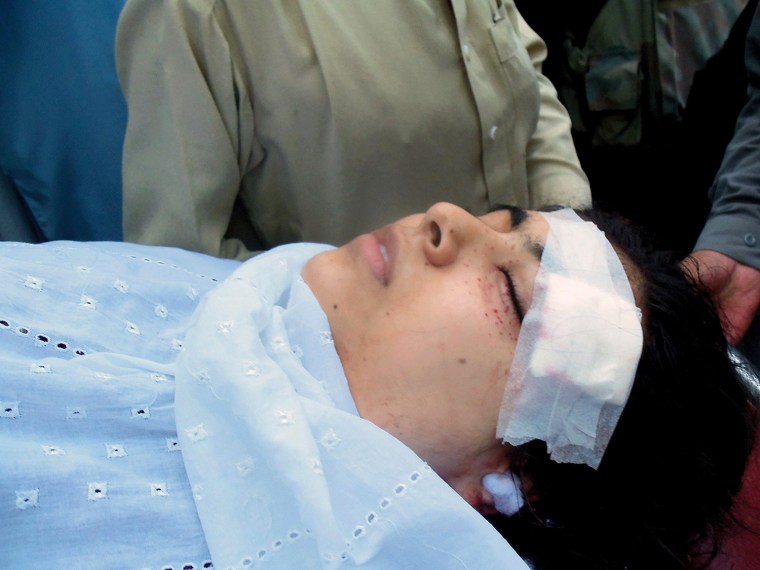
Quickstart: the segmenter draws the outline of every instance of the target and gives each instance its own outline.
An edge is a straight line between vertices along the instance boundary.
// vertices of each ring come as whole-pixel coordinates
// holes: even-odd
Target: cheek
[[[490,277],[476,277],[471,280],[475,283],[478,294],[474,300],[475,302],[469,310],[469,319],[479,326],[476,334],[485,339],[494,340],[508,347],[516,344],[519,333],[520,323],[511,305],[505,301],[509,294],[502,279],[497,274],[496,278]]]
[[[503,329],[494,326],[492,319],[472,311],[463,311],[451,306],[449,310],[438,310],[435,315],[425,312],[398,312],[399,319],[394,318],[395,311],[390,310],[388,315],[378,320],[374,319],[370,327],[372,331],[364,344],[362,352],[383,360],[382,369],[399,371],[407,378],[425,375],[454,386],[460,385],[474,396],[482,391],[486,378],[502,378],[508,366],[510,345],[502,340]]]
[[[480,355],[491,350],[510,354],[516,344],[520,326],[512,307],[504,302],[506,293],[505,287],[500,281],[489,276],[471,275],[459,279],[453,283],[449,280],[442,284],[421,288],[413,298],[403,299],[393,312],[405,322],[398,331],[423,331],[429,336],[428,342],[435,338],[434,350],[448,354],[458,351],[457,362],[473,353]]]
[[[502,287],[497,279],[472,270],[471,274],[439,279],[429,276],[415,280],[417,285],[375,307],[372,318],[362,321],[369,336],[366,340],[376,349],[383,347],[382,353],[393,355],[394,360],[422,363],[438,373],[452,372],[462,376],[472,377],[476,376],[503,377],[508,369],[519,332],[519,324],[510,306],[505,306]]]

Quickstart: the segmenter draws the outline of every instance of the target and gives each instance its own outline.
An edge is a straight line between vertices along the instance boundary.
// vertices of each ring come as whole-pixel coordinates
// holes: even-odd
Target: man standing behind
[[[726,336],[733,345],[743,341],[740,346],[755,365],[760,365],[760,319],[757,314],[760,303],[760,9],[756,9],[747,37],[745,56],[749,98],[738,118],[735,133],[727,148],[720,168],[710,191],[712,209],[691,256],[698,264],[698,278],[707,287],[723,314]]]

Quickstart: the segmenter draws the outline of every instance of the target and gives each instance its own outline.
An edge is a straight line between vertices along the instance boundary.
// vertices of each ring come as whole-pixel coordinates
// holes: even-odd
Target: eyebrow
[[[488,212],[493,212],[506,210],[510,212],[511,216],[511,229],[517,228],[525,222],[530,217],[525,209],[515,206],[500,204],[495,204]],[[541,261],[544,250],[544,246],[532,238],[527,237],[523,245],[524,249],[530,253],[537,261]]]
[[[518,228],[528,217],[527,211],[524,209],[516,206],[500,204],[495,205],[489,209],[489,213],[493,212],[506,210],[510,212],[511,216],[511,228]]]

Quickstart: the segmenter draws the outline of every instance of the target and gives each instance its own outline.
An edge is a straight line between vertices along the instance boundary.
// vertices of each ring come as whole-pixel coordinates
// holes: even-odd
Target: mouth
[[[382,243],[380,243],[379,246],[380,252],[386,265],[387,266],[389,259],[387,247]]]
[[[396,252],[396,241],[393,230],[391,226],[386,226],[373,232],[359,236],[356,240],[356,244],[359,250],[361,256],[364,260],[374,278],[382,285],[387,285],[391,279],[395,262]]]
[[[389,256],[387,246],[378,236],[378,232],[360,235],[356,240],[356,244],[359,249],[361,257],[365,260],[373,277],[383,285],[387,284],[388,278]]]
[[[387,285],[392,277],[397,251],[397,245],[396,238],[394,234],[392,226],[386,226],[373,232],[373,235],[377,241],[378,245],[378,249],[383,262],[384,269],[383,276],[383,283]]]

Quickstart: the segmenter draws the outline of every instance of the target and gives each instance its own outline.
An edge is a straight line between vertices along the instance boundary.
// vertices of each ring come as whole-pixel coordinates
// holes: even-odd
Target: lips
[[[393,254],[394,250],[393,245],[392,233],[387,226],[369,234],[365,234],[357,238],[357,244],[361,252],[361,254],[368,264],[371,272],[376,279],[385,286],[388,282],[393,264]]]
[[[387,284],[392,278],[394,268],[397,255],[398,245],[393,225],[388,225],[376,230],[373,234],[378,243],[378,248],[383,259],[384,267],[384,283]]]
[[[388,253],[387,248],[384,244],[380,243],[379,246],[380,251],[384,259],[385,264],[387,265],[388,263]]]

